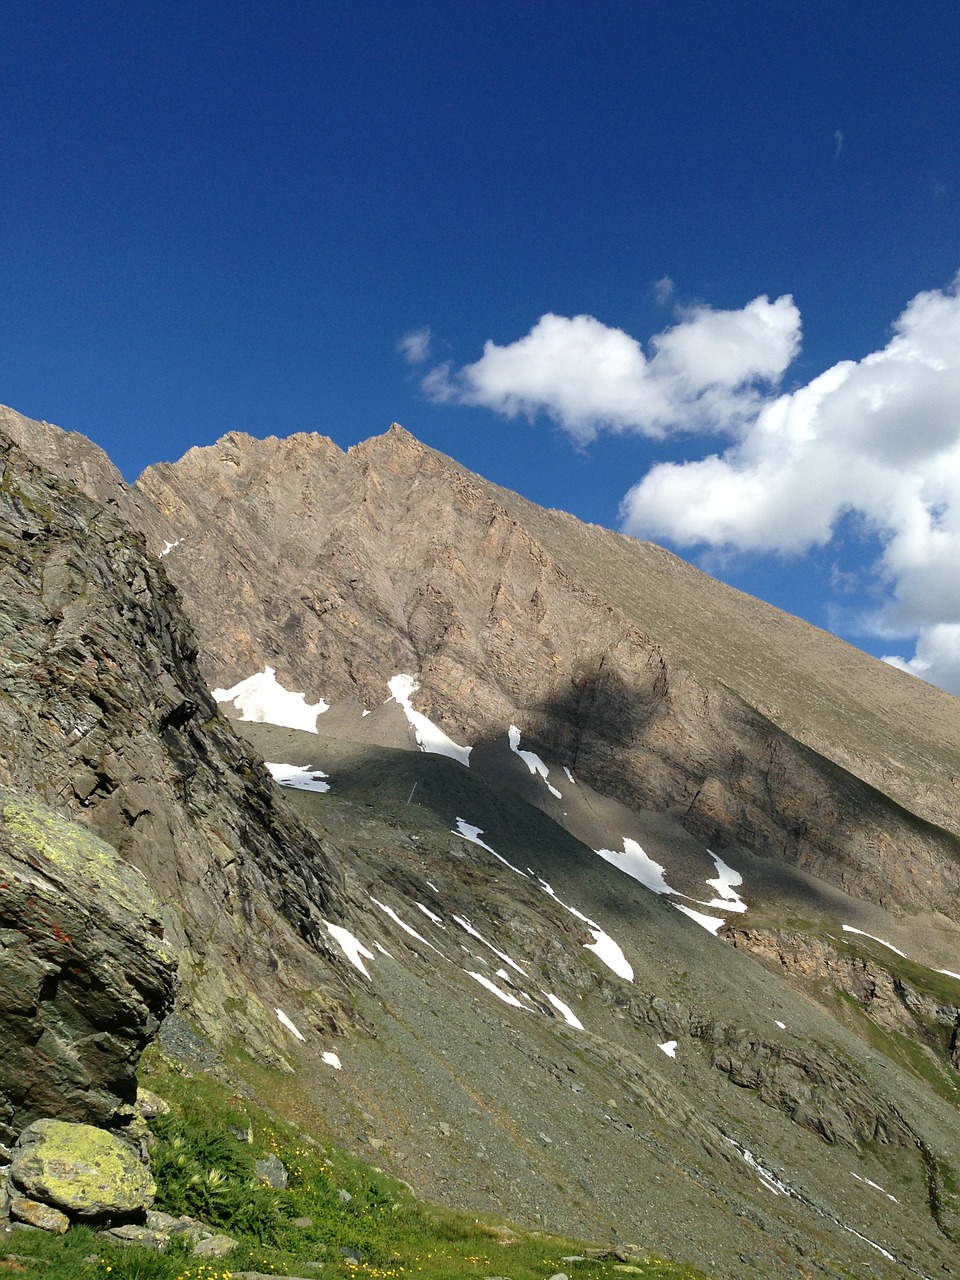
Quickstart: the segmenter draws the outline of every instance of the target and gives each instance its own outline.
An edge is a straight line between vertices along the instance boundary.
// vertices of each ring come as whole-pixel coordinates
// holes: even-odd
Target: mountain
[[[163,904],[184,980],[177,1018],[232,1063],[238,1034],[285,1104],[444,1202],[669,1253],[719,1276],[950,1275],[960,1234],[960,927],[958,923],[960,702],[709,578],[664,551],[535,507],[473,475],[396,428],[345,453],[318,435],[260,440],[237,434],[148,471],[130,488],[90,442],[5,411],[5,661],[17,687],[4,705],[1,782],[68,810],[140,867]]]

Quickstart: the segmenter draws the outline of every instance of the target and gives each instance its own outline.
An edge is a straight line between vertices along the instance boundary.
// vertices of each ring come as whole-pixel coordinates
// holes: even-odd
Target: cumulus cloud
[[[422,327],[408,331],[398,340],[397,349],[406,361],[412,365],[419,365],[424,363],[430,358],[432,333],[429,326]]]
[[[894,655],[884,656],[884,661],[904,671],[922,678],[951,692],[960,693],[960,624],[937,624],[923,629],[917,643],[915,657],[908,661]]]
[[[543,315],[526,336],[504,346],[488,341],[479,360],[458,369],[449,363],[432,369],[422,385],[435,401],[483,406],[511,417],[545,414],[583,446],[603,430],[662,439],[704,431],[728,435],[726,449],[684,462],[655,464],[625,496],[621,513],[625,532],[723,552],[799,554],[828,544],[846,516],[884,548],[875,567],[888,598],[871,620],[877,635],[918,637],[913,658],[890,656],[892,664],[960,694],[960,276],[951,286],[917,294],[897,319],[888,345],[858,361],[842,361],[799,388],[779,395],[776,387],[800,348],[800,315],[791,297],[758,297],[739,310],[723,311],[701,306],[678,313],[677,322],[643,346],[633,337],[590,316]]]
[[[653,290],[656,301],[662,306],[666,304],[673,295],[675,288],[674,282],[667,274],[653,283]]]
[[[650,356],[635,338],[590,316],[543,315],[524,338],[502,347],[488,340],[480,360],[457,370],[449,363],[435,367],[423,382],[424,391],[433,401],[488,407],[509,417],[547,415],[581,445],[590,442],[601,429],[662,437],[671,431],[732,430],[755,414],[761,400],[760,385],[774,385],[800,348],[800,315],[790,296],[772,302],[762,295],[740,310],[722,311],[703,306],[687,309],[675,326],[649,340]]]
[[[695,461],[655,465],[625,497],[622,512],[625,531],[689,546],[703,544],[753,551],[799,552],[828,543],[839,520],[848,512],[857,513],[869,531],[880,537],[884,547],[878,570],[891,589],[891,600],[874,620],[878,633],[919,635],[915,657],[893,664],[960,694],[960,289],[960,277],[950,288],[917,294],[897,320],[890,343],[859,361],[841,362],[798,390],[767,400],[727,450]]]

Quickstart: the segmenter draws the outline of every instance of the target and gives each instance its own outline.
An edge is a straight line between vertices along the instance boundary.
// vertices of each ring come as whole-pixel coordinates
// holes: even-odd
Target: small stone
[[[549,1280],[568,1280],[567,1274],[559,1272],[551,1276]]]
[[[338,1190],[338,1198],[341,1203],[345,1204],[351,1202],[353,1198],[350,1192],[342,1188]]]
[[[288,1183],[288,1173],[284,1165],[277,1156],[271,1155],[255,1161],[255,1176],[260,1183],[268,1185],[277,1190],[282,1190],[286,1188]]]
[[[51,1206],[21,1195],[14,1194],[10,1200],[10,1214],[17,1221],[54,1234],[64,1234],[70,1226],[70,1219],[63,1213]]]
[[[444,1122],[439,1122],[438,1127],[439,1133],[444,1137],[449,1137],[451,1133],[451,1129],[450,1125]]]
[[[552,1145],[552,1140],[547,1134],[542,1131],[538,1131],[537,1136],[540,1141],[548,1145]]]
[[[215,1234],[195,1243],[193,1249],[193,1257],[206,1257],[221,1258],[230,1253],[237,1245],[237,1241],[225,1234]]]
[[[144,1119],[148,1120],[161,1115],[166,1115],[170,1113],[170,1105],[161,1096],[146,1088],[138,1086],[136,1101],[136,1111]]]
[[[311,1228],[313,1224],[313,1219],[308,1216],[300,1217],[293,1220],[293,1225],[299,1229],[304,1230]]]
[[[142,1225],[132,1224],[125,1224],[98,1233],[101,1238],[122,1244],[135,1245],[147,1248],[159,1253],[165,1252],[169,1245],[170,1239],[169,1235]]]
[[[145,1223],[150,1230],[169,1234],[181,1226],[181,1219],[160,1211],[151,1210],[146,1213]]]
[[[383,1148],[385,1144],[383,1139],[370,1137],[368,1140],[369,1144],[375,1151]]]

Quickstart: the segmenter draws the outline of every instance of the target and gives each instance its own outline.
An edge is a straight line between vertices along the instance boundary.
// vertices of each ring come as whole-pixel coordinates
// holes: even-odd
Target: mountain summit
[[[47,684],[19,686],[44,746],[7,733],[3,777],[72,812],[134,859],[166,904],[185,979],[177,1013],[220,1054],[240,1029],[259,1062],[289,1073],[298,1100],[361,1152],[366,1144],[425,1195],[611,1241],[626,1239],[688,1259],[719,1277],[949,1274],[960,1237],[960,819],[960,702],[704,575],[665,551],[540,508],[473,475],[397,426],[345,452],[318,434],[259,440],[237,432],[125,484],[90,442],[3,410],[0,424],[19,472],[57,496],[30,539],[38,629],[63,545],[102,593],[83,643],[119,682],[83,767],[103,784],[62,786],[72,755],[44,728],[74,651],[50,650]],[[145,803],[143,768],[117,747],[133,733],[156,780]],[[70,594],[88,599],[79,567],[55,606],[72,619]],[[146,811],[172,814],[152,855]],[[162,675],[162,695],[148,711],[150,671]]]

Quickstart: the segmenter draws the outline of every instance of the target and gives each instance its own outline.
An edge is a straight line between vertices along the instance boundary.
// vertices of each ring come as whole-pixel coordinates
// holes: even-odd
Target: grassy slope
[[[151,1158],[158,1185],[157,1208],[176,1214],[188,1212],[240,1241],[228,1260],[196,1260],[175,1244],[165,1256],[137,1247],[119,1247],[103,1242],[88,1228],[74,1228],[63,1238],[30,1231],[16,1233],[0,1263],[0,1274],[20,1275],[29,1280],[227,1280],[238,1272],[252,1271],[281,1276],[321,1275],[339,1280],[436,1280],[509,1275],[512,1280],[541,1280],[563,1270],[574,1280],[598,1280],[625,1272],[650,1280],[699,1280],[703,1272],[654,1257],[590,1258],[582,1242],[519,1230],[487,1215],[481,1217],[435,1208],[416,1199],[404,1184],[346,1154],[330,1136],[306,1131],[205,1075],[188,1073],[153,1049],[147,1056],[140,1080],[169,1101],[172,1113],[152,1123],[157,1135]],[[276,1155],[288,1170],[289,1184],[284,1192],[253,1184],[254,1159]],[[249,1143],[229,1134],[231,1126],[253,1138]]]

